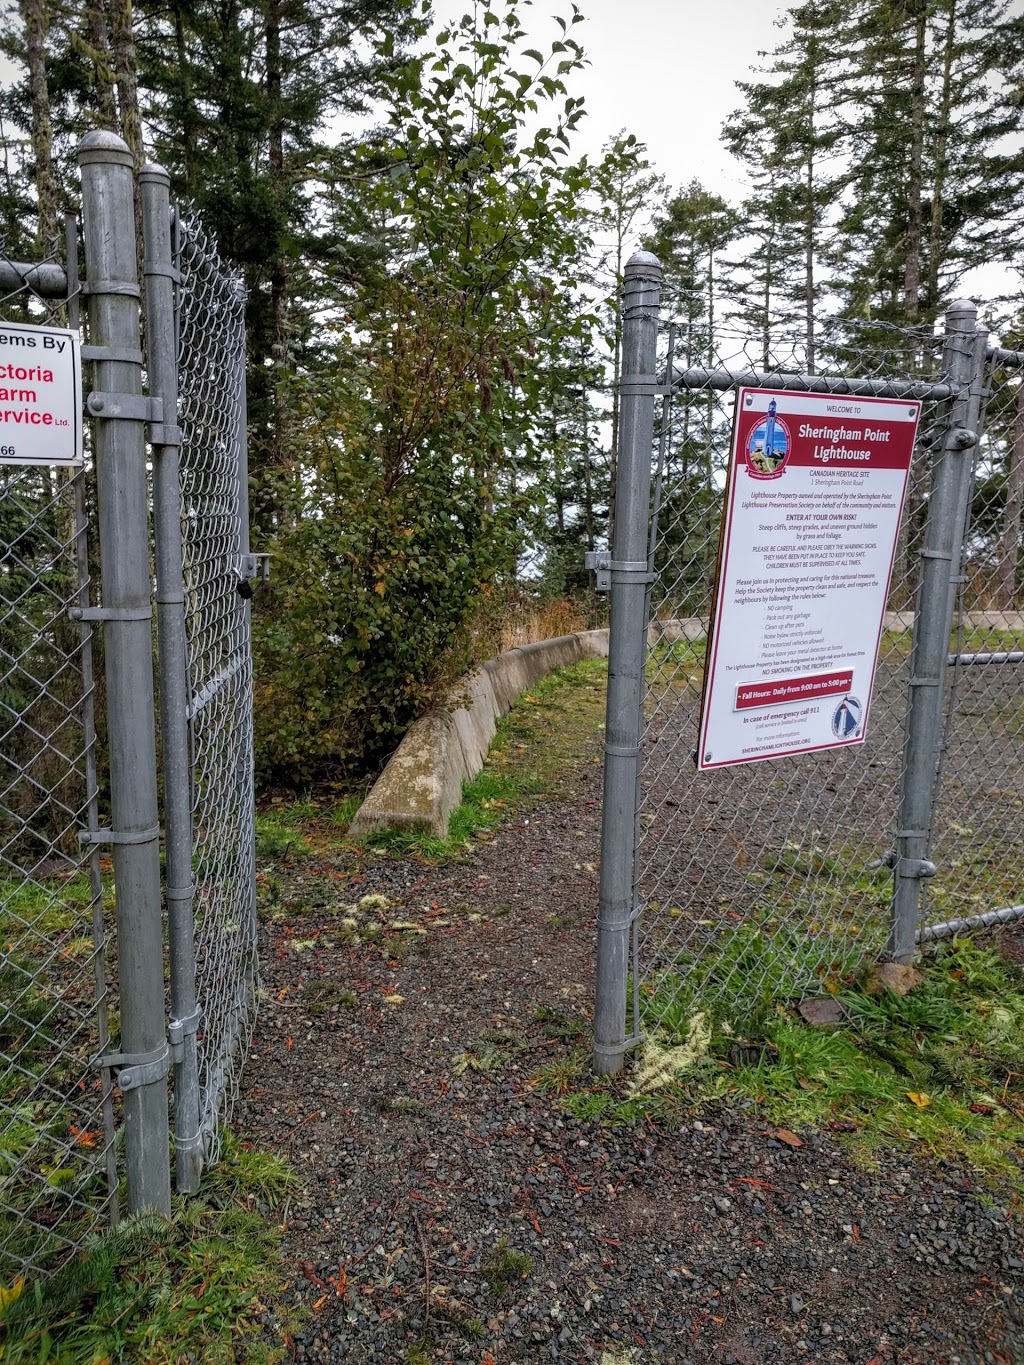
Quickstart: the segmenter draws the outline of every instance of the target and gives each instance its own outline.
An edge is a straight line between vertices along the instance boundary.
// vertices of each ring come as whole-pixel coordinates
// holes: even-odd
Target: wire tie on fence
[[[895,838],[926,838],[930,835],[930,830],[906,829],[897,829]]]
[[[123,281],[103,280],[84,281],[81,286],[81,293],[88,295],[95,295],[126,296],[141,300],[141,291],[139,285]]]
[[[161,1081],[168,1075],[171,1059],[171,1050],[168,1042],[165,1038],[156,1048],[144,1053],[129,1053],[117,1052],[98,1055],[92,1059],[92,1065],[98,1069],[117,1071],[115,1084],[124,1092]]]
[[[636,757],[641,751],[640,745],[629,746],[625,746],[606,743],[603,748],[603,751],[606,756],[625,757]]]
[[[162,833],[158,824],[139,831],[114,831],[104,828],[80,831],[78,836],[80,844],[87,845],[101,844],[122,845],[136,845],[146,843],[159,838]]]
[[[74,606],[68,609],[69,618],[76,621],[138,621],[151,620],[153,613],[151,603],[144,607],[80,607]]]
[[[82,361],[105,361],[131,363],[141,365],[145,362],[142,350],[135,348],[98,345],[82,345],[80,349]]]
[[[599,918],[597,922],[598,929],[610,932],[621,932],[630,930],[643,913],[645,906],[641,904],[634,907],[627,920],[619,922],[613,922]]]
[[[182,1153],[196,1150],[202,1148],[202,1133],[199,1131],[195,1133],[187,1136],[179,1136],[176,1132],[174,1138],[175,1153]]]

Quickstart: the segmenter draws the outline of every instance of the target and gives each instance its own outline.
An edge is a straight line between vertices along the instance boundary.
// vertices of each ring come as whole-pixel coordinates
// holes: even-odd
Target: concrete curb
[[[496,732],[496,721],[510,710],[520,694],[554,669],[589,658],[608,657],[608,630],[575,633],[516,648],[486,662],[461,682],[451,693],[451,709],[433,709],[413,723],[353,819],[349,832],[357,837],[385,827],[445,837],[451,812],[461,802],[463,782],[472,780],[481,770]]]

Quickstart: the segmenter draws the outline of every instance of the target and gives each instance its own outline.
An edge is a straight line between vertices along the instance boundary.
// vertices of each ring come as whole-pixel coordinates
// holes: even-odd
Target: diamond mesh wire
[[[950,648],[950,687],[932,829],[931,858],[939,870],[925,885],[922,921],[931,927],[1024,903],[1024,656],[1024,566],[1022,560],[1020,491],[1024,478],[1024,384],[1019,367],[1012,366],[989,376],[985,438],[977,453],[972,519],[966,531],[963,573]]]
[[[917,449],[893,574],[867,741],[858,746],[701,773],[694,763],[735,391],[717,392],[695,375],[678,392],[663,417],[669,423],[655,539],[636,847],[636,984],[641,1015],[648,1026],[682,1027],[695,1009],[708,1009],[741,1021],[784,999],[817,992],[843,979],[884,948],[893,875],[881,862],[894,846],[908,687],[913,605],[926,473],[925,454]],[[682,319],[673,325],[676,374],[697,366],[727,371],[737,384],[753,370],[941,382],[937,337],[823,321],[812,342],[783,319],[764,326],[752,341],[750,327],[726,323],[715,328],[714,341],[693,321],[691,300],[682,299]],[[925,403],[920,429],[924,433],[935,420],[934,404]]]
[[[90,469],[0,466],[0,1283],[22,1272],[48,1271],[107,1216],[116,1216],[114,1124],[109,1073],[97,1072],[90,1059],[107,1048],[108,1014],[114,1007],[105,958],[105,917],[111,910],[108,882],[96,853],[83,853],[78,833],[97,827],[95,698],[90,628],[69,619],[69,608],[88,605],[89,580],[86,507]],[[0,298],[3,320],[66,325],[62,305],[40,297],[26,282]],[[0,265],[13,269],[0,240]],[[61,264],[55,248],[44,263]]]
[[[183,435],[180,456],[190,734],[193,770],[193,819],[197,996],[203,1014],[198,1040],[203,1148],[206,1161],[216,1160],[220,1143],[219,1122],[230,1110],[253,1024],[258,973],[255,906],[252,686],[249,609],[239,592],[242,553],[247,551],[244,445],[245,298],[240,279],[221,266],[215,248],[196,217],[184,213],[179,220],[179,419]]]

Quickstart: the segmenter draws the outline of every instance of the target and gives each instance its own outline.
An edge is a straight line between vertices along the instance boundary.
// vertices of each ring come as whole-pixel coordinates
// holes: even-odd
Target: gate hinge
[[[935,863],[925,859],[912,859],[902,858],[897,860],[896,869],[899,876],[915,879],[927,878],[935,875],[938,869]]]
[[[181,1018],[172,1018],[169,1022],[169,1045],[171,1061],[178,1064],[184,1061],[184,1044],[186,1037],[195,1036],[197,1032],[202,1016],[202,1008],[197,1005],[190,1014]]]
[[[165,1038],[156,1049],[143,1053],[130,1053],[116,1052],[98,1055],[91,1060],[96,1069],[110,1069],[116,1071],[115,1084],[124,1092],[159,1082],[167,1076],[171,1061],[171,1047]]]
[[[116,419],[161,424],[164,418],[162,397],[139,394],[117,393],[92,390],[87,396],[86,409],[90,416],[106,419]]]

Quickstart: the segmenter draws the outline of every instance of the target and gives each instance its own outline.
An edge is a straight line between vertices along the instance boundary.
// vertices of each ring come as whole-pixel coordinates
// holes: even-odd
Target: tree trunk
[[[49,96],[45,66],[45,41],[49,23],[46,0],[21,0],[20,6],[24,27],[31,107],[31,142],[36,175],[38,214],[37,242],[40,254],[48,254],[57,235],[57,188],[52,155],[53,138]]]
[[[617,229],[614,312],[612,400],[610,456],[610,477],[607,528],[608,549],[612,547],[615,521],[616,501],[616,484],[618,457],[621,362],[622,338],[622,259],[624,247],[624,233],[620,219]]]
[[[115,132],[119,129],[114,94],[115,79],[111,54],[105,0],[89,0],[86,10],[86,40],[81,49],[92,65],[95,87],[94,95],[95,121],[99,127]]]
[[[948,0],[948,19],[944,45],[942,82],[937,120],[934,129],[934,164],[932,182],[931,208],[925,300],[929,321],[935,317],[939,308],[939,272],[944,253],[943,218],[945,184],[948,171],[948,145],[952,91],[952,73],[956,28],[956,0]]]
[[[144,162],[141,118],[138,95],[137,66],[134,38],[132,0],[108,0],[111,35],[121,135],[130,147],[137,170]]]
[[[1022,507],[1024,500],[1024,381],[1017,389],[1017,405],[1006,478],[1006,498],[997,564],[998,605],[1008,609],[1014,607],[1017,590],[1017,570],[1020,553],[1020,538]]]
[[[287,222],[287,188],[285,180],[284,133],[284,114],[282,98],[282,71],[281,40],[282,0],[268,0],[265,33],[266,57],[266,85],[270,112],[268,147],[268,161],[272,193],[277,211],[276,238],[272,247],[271,270],[271,298],[273,381],[273,427],[271,445],[274,464],[282,465],[285,461],[286,402],[284,381],[288,358],[289,279],[284,244]]]
[[[926,43],[926,7],[920,2],[915,26],[915,39],[911,94],[911,144],[909,149],[906,259],[904,271],[904,312],[907,323],[913,326],[919,318],[922,271],[921,259],[923,214],[922,210],[925,115]]]

